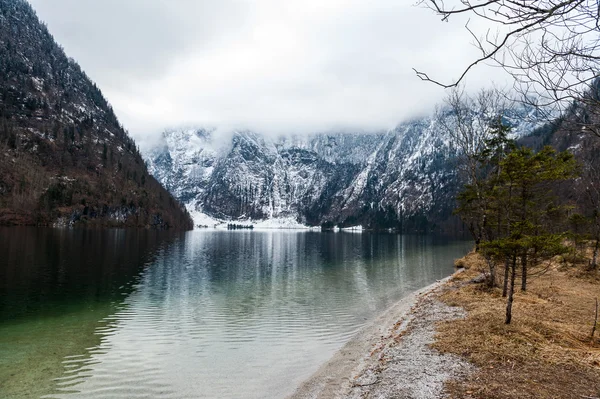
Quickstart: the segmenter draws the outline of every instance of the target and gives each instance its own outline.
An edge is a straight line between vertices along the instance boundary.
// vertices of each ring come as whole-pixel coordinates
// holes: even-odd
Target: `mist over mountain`
[[[345,129],[393,129],[398,122],[427,114],[444,95],[443,88],[422,82],[412,69],[435,69],[435,77],[446,81],[454,79],[465,66],[465,61],[478,54],[459,16],[455,16],[452,23],[440,24],[436,15],[410,1],[378,0],[374,2],[323,0],[250,1],[228,0],[213,1],[179,0],[175,3],[162,0],[115,0],[93,1],[58,0],[29,0],[57,39],[94,79],[111,101],[120,120],[140,145],[150,136],[158,136],[165,127],[187,125],[205,127],[248,129],[262,134],[297,133]],[[499,68],[478,68],[469,75],[467,85],[473,90],[488,86],[492,80],[500,87],[511,83]],[[476,22],[471,21],[470,27],[477,28]]]
[[[457,151],[435,117],[423,117],[399,124],[395,129],[371,133],[338,132],[276,137],[245,130],[234,132],[229,142],[225,143],[216,136],[214,129],[191,128],[171,129],[164,132],[161,143],[145,152],[149,170],[173,195],[185,204],[196,219],[196,224],[208,224],[214,221],[250,221],[275,220],[282,224],[295,223],[312,226],[361,226],[372,229],[392,228],[401,231],[420,231],[457,229],[458,221],[452,217],[455,196],[460,185],[456,167]],[[505,114],[506,123],[511,126],[514,138],[524,137],[543,124],[543,120],[536,120],[532,110],[524,107]]]

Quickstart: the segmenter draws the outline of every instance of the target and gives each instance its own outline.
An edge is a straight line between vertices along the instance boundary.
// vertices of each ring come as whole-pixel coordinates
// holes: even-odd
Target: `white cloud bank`
[[[417,79],[413,67],[447,81],[457,78],[464,67],[477,55],[462,21],[442,22],[430,11],[405,0],[207,0],[29,0],[57,40],[100,86],[125,126],[138,141],[151,137],[168,126],[193,125],[243,128],[275,133],[320,131],[339,128],[369,130],[390,128],[402,120],[431,110],[444,96],[443,89]],[[482,67],[467,77],[470,88],[489,85],[492,79],[503,79],[500,70]]]

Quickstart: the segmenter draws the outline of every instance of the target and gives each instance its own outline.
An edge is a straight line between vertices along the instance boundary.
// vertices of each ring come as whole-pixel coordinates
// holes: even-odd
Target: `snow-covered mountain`
[[[331,225],[350,226],[361,225],[368,228],[398,228],[406,231],[423,230],[449,221],[454,205],[454,197],[457,191],[456,151],[434,117],[426,117],[406,122],[387,132],[363,133],[328,133],[274,138],[249,131],[237,131],[224,145],[213,129],[172,129],[164,132],[161,144],[145,153],[150,172],[195,215],[197,224],[209,224],[209,220],[233,221],[290,220],[306,225]],[[522,136],[539,124],[515,112],[507,121],[511,124],[515,135]]]

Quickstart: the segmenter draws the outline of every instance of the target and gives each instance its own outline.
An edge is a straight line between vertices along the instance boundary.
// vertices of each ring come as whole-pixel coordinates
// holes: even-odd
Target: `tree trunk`
[[[506,310],[506,315],[505,324],[510,324],[512,319],[512,308],[514,296],[514,291],[516,272],[516,262],[517,258],[515,254],[513,256],[511,267],[510,285],[508,295]]]
[[[593,343],[594,336],[596,331],[598,318],[598,298],[596,298],[595,303],[595,317],[594,321],[591,335],[592,341]]]
[[[495,262],[488,256],[486,256],[486,260],[488,264],[489,268],[490,276],[489,274],[488,285],[491,289],[492,288],[496,286],[496,271]]]
[[[473,222],[470,222],[468,227],[469,231],[474,239],[475,241],[475,252],[479,252],[480,246],[480,237],[478,233],[477,233],[473,224]]]
[[[507,297],[508,288],[509,272],[509,263],[510,261],[508,257],[507,257],[505,261],[504,279],[503,284],[503,290],[502,297]]]
[[[600,244],[600,235],[599,233],[596,237],[596,241],[593,253],[592,260],[590,266],[592,269],[596,269],[597,267],[597,261]]]
[[[526,292],[527,286],[527,254],[523,254],[521,258],[522,268],[521,290]]]

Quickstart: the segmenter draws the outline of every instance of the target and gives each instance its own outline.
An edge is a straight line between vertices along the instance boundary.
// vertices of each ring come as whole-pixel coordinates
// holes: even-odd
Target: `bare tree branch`
[[[484,32],[476,33],[468,22],[465,27],[474,40],[474,45],[482,54],[468,64],[454,82],[444,82],[423,71],[413,69],[419,78],[446,88],[457,87],[474,67],[482,63],[499,66],[513,76],[516,90],[527,97],[539,97],[538,105],[558,105],[563,112],[574,101],[582,101],[600,74],[600,3],[595,0],[420,0],[417,4],[430,9],[448,22],[453,15],[464,15],[485,21],[488,26]],[[495,30],[496,36],[489,33]]]

